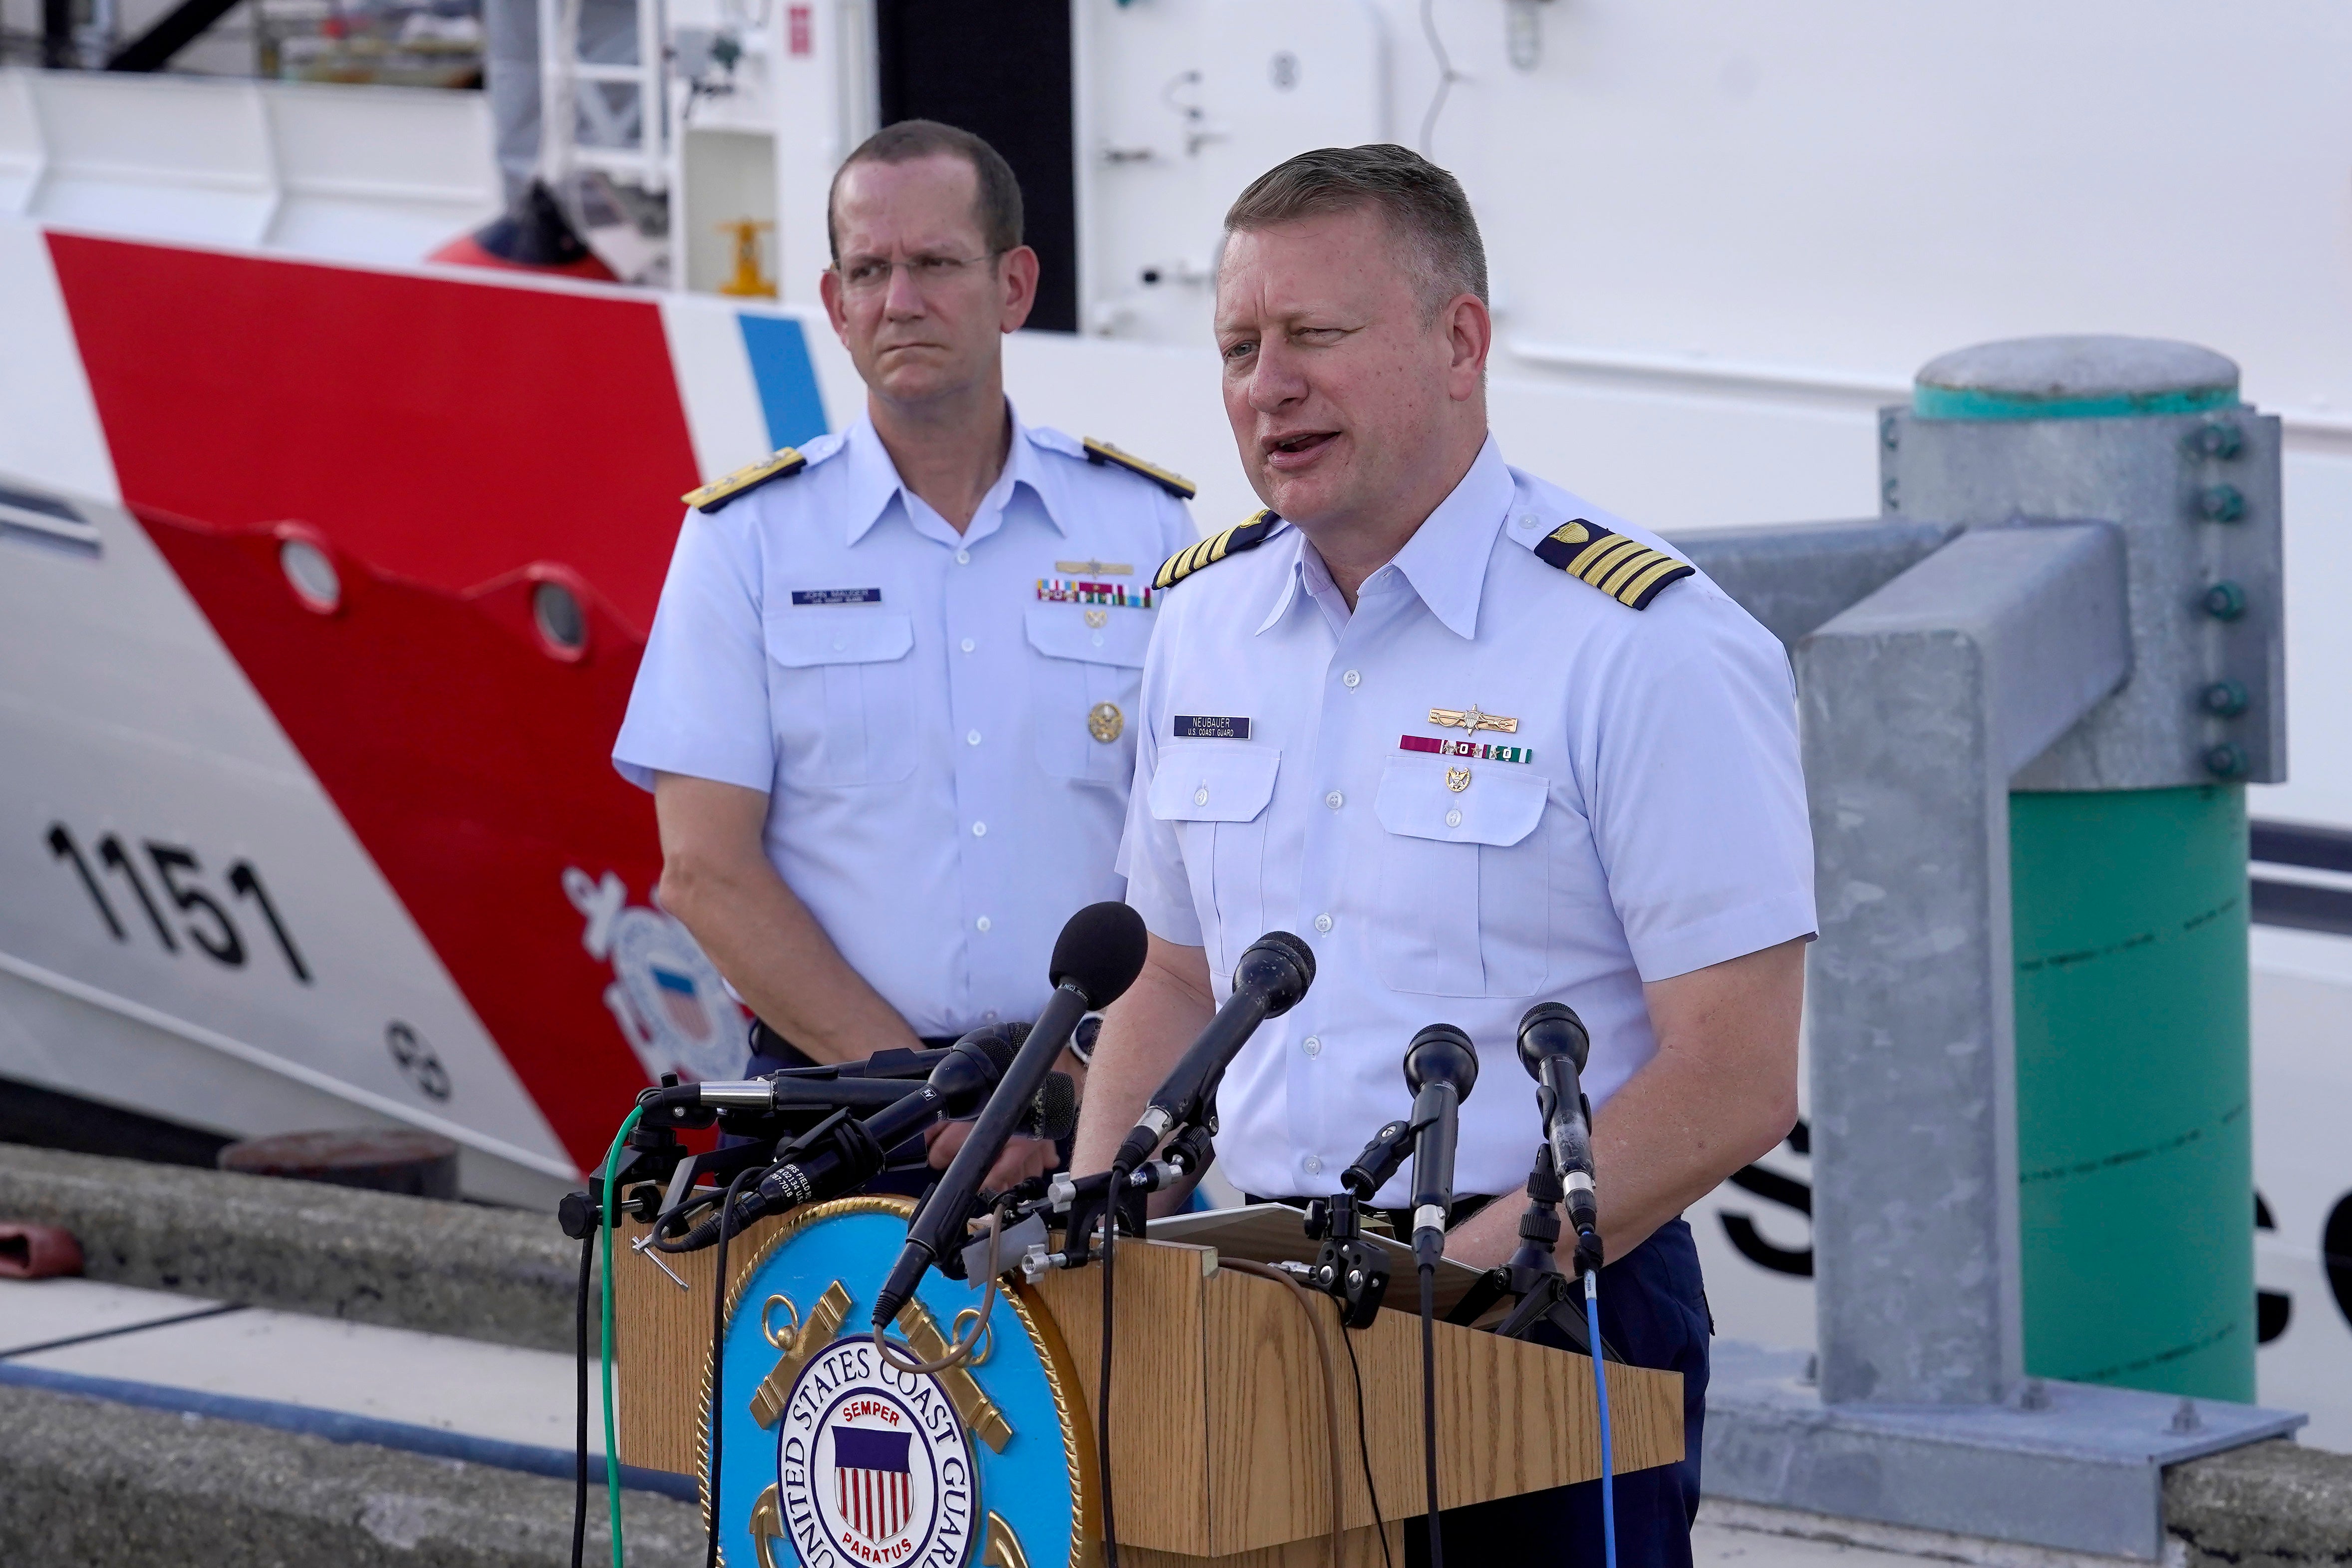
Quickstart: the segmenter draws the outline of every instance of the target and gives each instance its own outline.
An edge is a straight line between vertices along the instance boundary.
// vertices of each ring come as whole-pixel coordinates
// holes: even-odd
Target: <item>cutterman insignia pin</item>
[[[1097,742],[1107,744],[1117,742],[1123,732],[1124,720],[1122,711],[1116,704],[1106,701],[1095,705],[1089,711],[1087,721],[1089,732]]]
[[[1518,721],[1516,718],[1488,714],[1481,711],[1475,704],[1465,711],[1433,708],[1429,711],[1428,721],[1433,725],[1461,728],[1473,734],[1482,730],[1490,730],[1504,733],[1517,733]]]
[[[1449,766],[1446,771],[1446,784],[1449,790],[1458,794],[1466,790],[1472,780],[1471,770],[1466,767],[1457,768]]]

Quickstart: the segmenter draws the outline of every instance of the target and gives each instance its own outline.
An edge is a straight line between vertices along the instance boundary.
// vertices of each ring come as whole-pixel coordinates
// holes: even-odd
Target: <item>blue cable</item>
[[[1613,1503],[1613,1461],[1608,1399],[1597,1304],[1597,1269],[1588,1268],[1584,1276],[1584,1296],[1591,1356],[1597,1397],[1601,1459],[1601,1495],[1605,1568],[1617,1568]]]

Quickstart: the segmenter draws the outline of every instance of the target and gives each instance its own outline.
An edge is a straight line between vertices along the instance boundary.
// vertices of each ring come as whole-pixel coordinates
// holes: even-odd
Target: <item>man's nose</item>
[[[1309,387],[1296,357],[1283,345],[1262,344],[1250,374],[1247,392],[1249,406],[1261,413],[1273,413],[1306,396]]]
[[[892,264],[887,281],[884,302],[887,314],[893,319],[918,317],[925,313],[925,300],[915,282],[912,267],[905,262]]]

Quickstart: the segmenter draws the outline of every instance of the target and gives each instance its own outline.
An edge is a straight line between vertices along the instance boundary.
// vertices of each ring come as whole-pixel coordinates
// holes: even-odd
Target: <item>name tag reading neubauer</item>
[[[1251,719],[1244,717],[1175,715],[1172,721],[1173,738],[1213,738],[1247,740],[1251,734]]]
[[[793,605],[802,606],[835,605],[881,603],[883,591],[877,587],[793,590],[790,597]]]

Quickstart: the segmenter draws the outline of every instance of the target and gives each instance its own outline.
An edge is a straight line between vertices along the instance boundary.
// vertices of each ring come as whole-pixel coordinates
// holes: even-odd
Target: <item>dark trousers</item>
[[[1685,1458],[1676,1464],[1618,1475],[1614,1480],[1618,1568],[1691,1568],[1690,1531],[1700,1498],[1700,1459],[1712,1326],[1693,1239],[1686,1223],[1678,1218],[1661,1228],[1629,1256],[1602,1268],[1598,1295],[1602,1338],[1634,1365],[1683,1373]],[[1464,1567],[1498,1563],[1604,1568],[1601,1484],[1598,1480],[1444,1511],[1439,1520],[1447,1562]],[[1408,1568],[1427,1568],[1426,1523],[1419,1518],[1405,1525]],[[1534,1338],[1564,1349],[1566,1342],[1542,1324]]]

